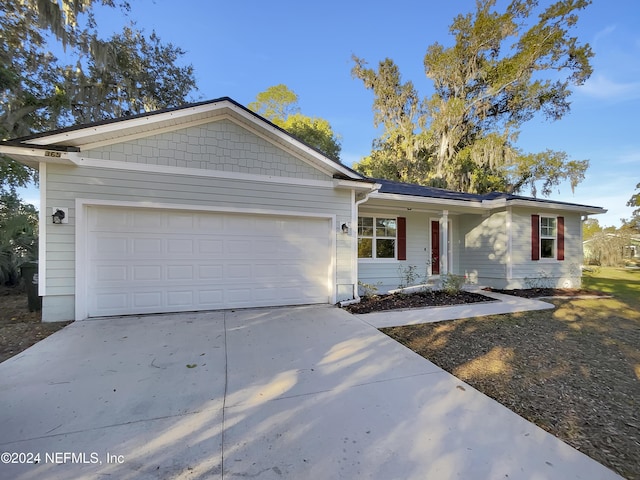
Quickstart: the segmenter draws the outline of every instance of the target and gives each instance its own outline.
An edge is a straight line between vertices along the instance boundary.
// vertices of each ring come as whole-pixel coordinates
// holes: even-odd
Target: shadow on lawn
[[[556,310],[484,317],[385,329],[385,333],[521,415],[629,479],[640,479],[640,432],[640,284],[622,278],[588,279],[586,287],[616,294],[616,299],[553,300]]]

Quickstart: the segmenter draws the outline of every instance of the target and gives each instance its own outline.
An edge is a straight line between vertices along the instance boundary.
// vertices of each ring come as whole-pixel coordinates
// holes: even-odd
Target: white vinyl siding
[[[460,274],[464,274],[474,283],[486,284],[497,279],[503,280],[506,278],[508,257],[508,238],[506,226],[507,212],[497,212],[488,217],[477,215],[460,215],[459,220],[459,231],[461,236],[459,250]]]
[[[545,213],[544,211],[520,208],[514,208],[512,215],[512,256],[513,260],[511,288],[527,288],[530,284],[542,283],[560,287],[579,287],[581,282],[581,273],[580,268],[583,260],[581,234],[582,225],[580,214],[568,212],[553,212]],[[554,218],[564,216],[564,261],[542,258],[536,262],[531,260],[531,214],[538,214],[542,218],[546,216]]]

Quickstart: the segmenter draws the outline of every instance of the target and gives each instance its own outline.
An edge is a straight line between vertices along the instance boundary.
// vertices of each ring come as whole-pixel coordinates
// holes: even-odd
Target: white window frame
[[[557,260],[558,244],[558,223],[557,216],[550,215],[546,214],[544,215],[540,214],[539,219],[539,257],[540,261],[553,261]],[[542,246],[543,240],[553,240],[553,255],[550,257],[543,257],[543,251]],[[543,219],[552,219],[554,222],[553,231],[553,235],[545,235],[543,232],[543,228],[550,228],[547,226],[543,226]]]
[[[396,216],[385,214],[372,214],[367,213],[358,215],[358,223],[356,232],[357,236],[357,244],[361,238],[372,238],[372,257],[357,257],[358,261],[365,262],[397,262],[398,246],[398,217]],[[376,227],[376,221],[379,219],[393,219],[396,223],[396,231],[394,237],[386,236],[377,236]],[[388,239],[394,241],[394,253],[393,257],[387,257],[377,258],[377,249],[376,240],[379,239]],[[360,236],[360,218],[372,218],[373,222],[373,236]],[[358,253],[358,247],[356,247]]]

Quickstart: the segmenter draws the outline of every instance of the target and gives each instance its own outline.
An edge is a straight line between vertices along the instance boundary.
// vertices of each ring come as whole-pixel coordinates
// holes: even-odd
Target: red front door
[[[440,275],[440,226],[439,221],[431,221],[431,259],[432,275]]]

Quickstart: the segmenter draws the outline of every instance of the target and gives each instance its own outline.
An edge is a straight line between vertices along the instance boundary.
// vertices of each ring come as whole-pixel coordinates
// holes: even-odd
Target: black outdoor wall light
[[[341,226],[342,231],[344,234],[348,234],[349,232],[349,227],[348,223],[343,223]]]
[[[65,218],[65,216],[66,216],[64,211],[60,209],[56,209],[54,213],[52,215],[52,220],[54,224],[61,224]]]

